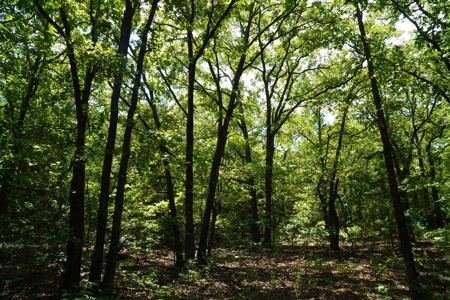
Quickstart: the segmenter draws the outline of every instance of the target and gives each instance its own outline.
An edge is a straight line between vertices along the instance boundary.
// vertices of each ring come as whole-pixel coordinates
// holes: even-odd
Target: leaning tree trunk
[[[360,38],[363,45],[365,58],[367,62],[368,71],[374,102],[377,112],[378,125],[383,145],[383,151],[391,197],[393,202],[394,210],[403,259],[406,271],[406,279],[408,284],[410,295],[413,300],[422,299],[418,289],[418,274],[416,269],[404,213],[398,187],[392,155],[392,148],[386,122],[374,66],[370,46],[367,39],[363,19],[363,13],[357,3],[356,6],[356,13],[360,34]]]
[[[90,282],[100,282],[102,269],[105,239],[107,225],[108,207],[110,191],[111,171],[117,131],[118,117],[118,107],[126,64],[126,60],[131,33],[132,21],[135,10],[132,6],[131,1],[126,1],[126,6],[123,18],[122,17],[121,33],[118,50],[117,52],[121,60],[119,64],[117,73],[115,74],[113,90],[111,98],[110,116],[107,143],[106,144],[102,172],[99,202],[99,208],[97,212],[97,226],[94,250],[92,256],[89,278]]]
[[[253,243],[258,244],[261,240],[261,235],[258,223],[259,222],[258,209],[258,203],[257,192],[255,186],[255,180],[252,174],[247,182],[248,186],[248,190],[250,195],[250,201],[249,199],[251,217],[250,230]],[[244,139],[246,143],[245,150],[245,163],[251,166],[252,162],[252,155],[251,148],[249,142],[249,137],[247,125],[245,121],[242,103],[239,103],[239,109],[242,116],[240,121],[238,122],[238,126],[240,127],[243,134]]]
[[[228,130],[233,114],[234,109],[236,106],[238,85],[244,68],[245,57],[244,53],[241,57],[237,71],[234,77],[233,91],[230,97],[228,108],[223,124],[219,129],[218,136],[209,178],[208,193],[205,206],[205,210],[203,215],[202,224],[199,242],[199,246],[197,254],[197,258],[200,263],[204,263],[206,254],[211,214],[213,208],[217,185],[219,177],[219,172],[222,159],[224,153],[228,135]]]
[[[180,227],[177,218],[177,211],[175,201],[175,195],[174,186],[170,169],[169,159],[163,158],[163,163],[165,171],[165,175],[167,192],[171,222],[172,231],[174,240],[173,249],[175,253],[176,259],[176,267],[182,268],[184,264],[183,256],[183,252],[181,240]],[[143,77],[146,86],[149,91],[149,93],[143,89],[143,92],[150,107],[152,111],[153,120],[154,120],[157,130],[161,130],[161,122],[159,118],[158,111],[154,99],[154,94],[149,85],[144,74]],[[172,155],[172,154],[167,147],[161,144],[158,148],[163,156]],[[151,128],[142,118],[140,118],[142,122],[149,132]]]
[[[342,148],[342,142],[345,130],[345,125],[349,104],[346,104],[342,118],[341,123],[337,147],[330,176],[329,193],[329,205],[328,209],[329,217],[329,230],[330,246],[332,250],[339,250],[339,232],[340,228],[339,225],[339,221],[336,209],[336,200],[338,196],[339,178],[336,178],[341,150]]]
[[[21,150],[17,143],[20,138],[20,133],[29,108],[31,99],[33,98],[37,90],[38,84],[38,75],[39,67],[42,62],[41,56],[38,56],[30,70],[29,81],[27,87],[27,91],[22,99],[18,121],[13,126],[12,130],[13,134],[13,156],[15,157]],[[3,171],[0,192],[0,216],[8,213],[10,186],[14,177],[13,175],[17,168],[17,164],[10,161],[3,162]],[[14,115],[14,111],[12,111],[10,115]]]
[[[150,13],[144,28],[141,34],[141,43],[138,56],[131,99],[131,104],[128,113],[122,148],[122,155],[119,169],[117,190],[116,194],[114,210],[110,245],[107,258],[105,270],[105,275],[101,286],[107,291],[112,291],[116,268],[117,257],[120,246],[121,225],[124,202],[125,187],[127,178],[127,172],[130,155],[132,133],[134,126],[134,117],[137,106],[145,55],[147,51],[147,46],[148,36],[156,11],[159,0],[153,0]]]

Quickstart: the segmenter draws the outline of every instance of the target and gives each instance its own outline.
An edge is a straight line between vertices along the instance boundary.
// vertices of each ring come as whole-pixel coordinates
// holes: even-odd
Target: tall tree
[[[67,244],[67,255],[62,287],[65,289],[70,289],[79,284],[80,280],[82,250],[84,237],[84,207],[85,185],[85,170],[86,166],[85,147],[87,116],[92,85],[99,67],[99,62],[92,60],[85,67],[81,63],[81,59],[77,57],[76,47],[80,45],[80,41],[73,37],[73,33],[79,30],[76,26],[75,15],[77,13],[71,3],[60,6],[58,11],[59,21],[54,20],[51,15],[58,13],[51,8],[47,9],[42,6],[39,0],[33,0],[40,14],[57,32],[63,39],[69,61],[76,111],[77,127],[76,148],[72,164],[72,170],[71,189],[69,197],[70,212],[69,221],[70,234]],[[91,44],[95,46],[98,40],[97,18],[99,13],[99,6],[90,6],[87,12],[90,18],[89,39]],[[84,83],[81,78],[84,70]],[[51,14],[47,11],[51,9]]]
[[[118,125],[119,103],[123,81],[123,76],[126,71],[128,50],[130,42],[130,38],[132,30],[132,23],[136,8],[135,4],[130,0],[125,1],[125,8],[121,23],[120,38],[117,52],[118,64],[114,79],[113,91],[111,96],[109,124],[107,141],[105,149],[101,182],[101,188],[99,200],[99,207],[97,213],[97,226],[95,244],[91,264],[89,278],[90,282],[100,282],[101,276],[107,222],[109,198],[110,192],[112,164]]]
[[[122,215],[124,203],[125,186],[127,181],[127,172],[130,155],[131,141],[132,132],[135,125],[134,117],[138,103],[145,56],[148,50],[147,49],[148,36],[155,16],[159,0],[153,0],[147,20],[145,25],[141,32],[139,50],[136,65],[135,75],[133,79],[133,85],[130,106],[128,111],[125,131],[123,140],[121,161],[118,175],[117,188],[114,209],[112,229],[110,245],[105,268],[105,275],[101,286],[108,291],[112,290],[116,268],[117,256],[119,251],[121,230]]]
[[[246,67],[246,53],[249,47],[250,37],[250,30],[253,18],[255,15],[253,2],[248,9],[248,19],[246,24],[242,33],[242,39],[241,44],[242,50],[232,82],[232,89],[229,98],[227,108],[219,107],[220,110],[225,109],[225,117],[219,122],[216,146],[211,167],[208,185],[208,191],[205,208],[203,216],[197,257],[200,262],[204,262],[207,248],[211,213],[213,209],[214,202],[219,175],[219,171],[227,140],[229,126],[233,116],[233,112],[237,105],[239,85],[241,77]],[[218,92],[221,88],[219,77],[212,71]],[[219,104],[222,104],[221,97],[221,93],[219,92]]]
[[[232,0],[224,7],[212,1],[208,6],[208,10],[206,20],[206,28],[198,44],[194,35],[194,28],[197,28],[199,24],[204,22],[199,22],[199,7],[205,4],[198,1],[192,1],[186,2],[186,6],[182,10],[182,15],[186,22],[187,48],[188,64],[187,68],[188,74],[187,101],[186,144],[186,156],[185,160],[186,164],[185,185],[185,230],[186,234],[185,243],[185,259],[191,259],[195,258],[195,242],[193,213],[194,205],[194,195],[193,191],[194,187],[194,124],[194,93],[196,82],[196,75],[197,63],[204,53],[206,48],[221,26],[226,17],[228,16],[237,0]]]
[[[372,55],[370,42],[367,37],[363,16],[363,12],[359,3],[355,3],[356,9],[356,15],[360,34],[360,38],[367,63],[368,74],[371,85],[373,99],[377,112],[377,116],[378,126],[383,144],[383,152],[388,179],[390,193],[394,208],[397,225],[398,234],[400,239],[401,250],[403,259],[406,269],[406,276],[410,294],[412,299],[420,299],[418,287],[418,274],[416,269],[404,213],[403,206],[401,200],[393,161],[392,148],[387,125],[380,92],[374,63],[374,59]]]
[[[248,187],[250,198],[249,202],[250,204],[250,210],[251,220],[250,229],[252,238],[252,242],[256,244],[261,242],[261,234],[258,223],[259,223],[258,202],[257,192],[255,184],[255,179],[252,173],[247,180]],[[239,105],[239,118],[238,125],[242,132],[245,142],[245,152],[244,156],[245,164],[251,165],[253,161],[252,154],[252,150],[250,144],[249,137],[249,133],[246,120],[245,119],[244,110],[241,102],[237,105]]]
[[[158,147],[160,152],[163,157],[164,172],[166,183],[166,190],[169,206],[174,243],[173,247],[176,257],[176,265],[181,268],[184,264],[183,253],[180,229],[177,216],[177,210],[175,200],[175,192],[172,173],[170,169],[170,163],[167,157],[169,155],[173,155],[167,146],[162,143],[160,143]],[[143,77],[145,86],[142,88],[145,98],[151,109],[153,120],[158,132],[162,130],[162,124],[159,116],[154,93],[154,92],[144,74]],[[151,127],[139,116],[140,120],[148,131],[151,131]]]

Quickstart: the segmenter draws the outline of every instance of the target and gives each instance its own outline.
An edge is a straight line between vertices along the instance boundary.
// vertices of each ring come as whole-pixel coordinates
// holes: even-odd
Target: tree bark
[[[255,181],[253,175],[250,175],[250,177],[248,180],[248,189],[250,196],[250,201],[249,199],[251,217],[250,232],[251,232],[252,242],[256,244],[261,241],[261,234],[259,229],[258,202],[257,193],[255,187]],[[249,142],[249,136],[246,122],[245,121],[243,109],[242,104],[238,104],[239,106],[241,116],[242,115],[241,119],[238,124],[243,134],[246,143],[245,150],[245,163],[251,166],[252,162],[252,155],[251,148]]]
[[[193,193],[194,183],[193,165],[194,139],[194,89],[195,85],[196,63],[193,52],[193,35],[191,31],[188,31],[187,38],[188,36],[188,54],[189,58],[188,73],[187,117],[186,130],[186,156],[185,161],[186,165],[185,176],[185,256],[186,260],[193,259],[195,258],[195,246],[194,223],[193,215],[194,197]]]
[[[273,219],[272,212],[272,200],[273,188],[272,184],[273,178],[273,172],[274,150],[275,150],[274,143],[275,138],[271,130],[271,104],[268,100],[267,110],[267,121],[266,138],[265,179],[265,205],[264,228],[264,246],[271,249],[273,245],[272,240]]]
[[[97,72],[97,67],[96,63],[89,63],[86,71],[83,88],[81,87],[78,62],[76,58],[70,23],[63,7],[60,7],[59,11],[63,26],[58,25],[49,15],[40,4],[38,0],[33,0],[39,12],[57,31],[64,39],[68,57],[73,88],[76,112],[77,126],[77,135],[75,143],[75,151],[72,166],[72,177],[70,185],[69,206],[69,235],[67,243],[66,260],[64,264],[64,271],[62,277],[62,289],[76,289],[81,279],[81,262],[84,233],[84,197],[85,175],[85,137],[87,122],[87,114],[92,84]],[[94,45],[97,41],[97,36],[95,28],[95,23],[93,23],[91,35]]]
[[[121,34],[117,54],[120,60],[117,72],[115,75],[110,107],[110,116],[107,141],[105,149],[101,181],[101,188],[99,200],[99,207],[97,213],[97,226],[94,250],[92,255],[89,278],[89,282],[100,282],[102,269],[106,231],[111,180],[111,175],[113,156],[117,132],[118,116],[118,107],[123,81],[123,77],[126,67],[126,60],[132,28],[132,22],[135,10],[132,4],[131,0],[127,0],[121,26]]]
[[[434,207],[435,220],[435,224],[437,228],[444,228],[443,215],[439,199],[438,191],[437,187],[433,184],[431,188]],[[428,154],[428,161],[430,169],[429,174],[430,178],[434,183],[436,179],[436,172],[434,160],[430,149],[427,154]]]
[[[225,117],[222,126],[219,128],[217,140],[209,178],[207,199],[205,205],[205,210],[203,215],[201,232],[199,242],[199,246],[197,254],[197,258],[200,263],[205,263],[204,259],[206,254],[207,243],[209,231],[211,214],[214,202],[219,175],[219,171],[227,140],[229,124],[230,124],[237,101],[239,85],[240,79],[244,70],[245,58],[246,58],[245,53],[241,55],[240,60],[233,79],[232,93],[231,93]],[[246,37],[248,37],[249,28],[248,26],[246,33]]]
[[[383,146],[383,151],[391,197],[393,203],[398,232],[403,259],[406,271],[406,279],[408,284],[410,295],[413,300],[422,299],[418,289],[418,274],[416,269],[404,213],[398,187],[392,155],[392,148],[386,122],[374,66],[370,46],[367,39],[363,19],[363,13],[357,3],[356,5],[356,15],[360,34],[360,38],[364,49],[364,53],[367,63],[368,73],[370,81],[374,103],[377,110],[377,120]]]
[[[175,195],[173,182],[171,173],[170,168],[169,160],[165,157],[163,161],[167,192],[171,220],[171,224],[174,241],[173,250],[176,256],[176,266],[182,268],[184,264],[183,254],[179,224],[177,218],[177,211],[175,201]],[[145,75],[143,75],[144,81],[146,86],[149,91],[150,95],[145,91],[144,92],[145,96],[150,107],[152,111],[152,114],[157,130],[161,130],[161,121],[160,121],[157,108],[155,104],[153,91],[151,91],[150,87],[147,83]],[[159,149],[162,155],[170,155],[172,154],[166,146],[160,144]],[[150,131],[150,128],[147,123],[143,122],[146,129]]]
[[[20,138],[20,133],[27,114],[31,99],[33,98],[37,90],[38,84],[38,75],[39,67],[42,62],[41,56],[38,56],[30,70],[29,80],[27,87],[27,91],[22,99],[19,117],[15,125],[10,128],[13,133],[13,153],[15,157],[21,150],[19,146],[18,148],[17,142]],[[14,177],[13,175],[17,167],[17,163],[8,162],[4,162],[2,178],[0,192],[0,216],[8,213],[9,202],[8,198],[10,191],[10,184]],[[11,116],[13,116],[15,112],[11,112]]]
[[[116,268],[117,256],[120,249],[120,243],[121,225],[124,202],[125,187],[126,183],[128,165],[130,154],[132,132],[135,124],[134,117],[137,106],[145,55],[147,51],[147,44],[149,31],[153,22],[159,0],[153,0],[150,13],[141,35],[141,43],[138,56],[131,99],[131,104],[127,115],[127,119],[122,148],[122,154],[118,176],[118,182],[114,209],[112,229],[110,245],[107,258],[105,270],[105,275],[101,286],[107,291],[112,291]]]

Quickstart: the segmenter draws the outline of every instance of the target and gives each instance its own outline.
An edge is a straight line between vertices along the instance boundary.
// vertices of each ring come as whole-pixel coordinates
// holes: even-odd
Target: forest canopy
[[[450,7],[446,0],[383,1],[231,0],[67,0],[0,0],[0,249],[0,265],[7,266],[18,252],[38,258],[35,268],[54,270],[60,296],[74,297],[84,290],[94,295],[110,295],[117,286],[118,262],[132,254],[161,250],[173,252],[173,264],[180,273],[192,267],[194,262],[203,267],[213,260],[215,249],[252,249],[271,252],[284,245],[324,245],[333,252],[365,240],[384,242],[396,249],[410,299],[431,299],[431,289],[422,279],[416,241],[430,241],[445,250],[450,244],[450,184],[449,119],[450,103]],[[5,298],[25,290],[20,274],[0,276]]]

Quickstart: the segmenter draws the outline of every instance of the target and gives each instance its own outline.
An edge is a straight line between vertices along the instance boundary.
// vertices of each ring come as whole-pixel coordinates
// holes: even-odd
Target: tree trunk
[[[11,130],[13,133],[14,142],[13,140],[13,155],[15,156],[22,150],[18,147],[17,142],[20,138],[21,129],[29,108],[30,102],[36,92],[38,84],[38,75],[39,67],[42,61],[41,57],[37,56],[35,61],[30,71],[28,86],[27,87],[27,91],[22,99],[19,117],[15,125],[12,126]],[[10,184],[13,179],[13,175],[18,165],[8,161],[9,162],[3,162],[3,166],[4,172],[2,179],[0,191],[0,216],[8,214],[8,206],[9,208],[8,198],[10,191]],[[11,115],[14,115],[14,112],[11,112]]]
[[[211,255],[211,252],[214,247],[215,239],[216,229],[215,229],[218,212],[217,205],[218,207],[217,203],[216,205],[217,199],[213,205],[211,225],[210,236],[208,244],[208,255]]]
[[[183,254],[179,226],[177,218],[177,212],[175,202],[175,196],[172,179],[171,173],[169,167],[169,163],[167,159],[164,159],[165,174],[167,190],[167,194],[169,202],[169,206],[171,221],[171,225],[173,234],[174,242],[173,249],[175,253],[176,257],[176,266],[182,268],[184,264]]]
[[[201,232],[199,242],[199,246],[197,254],[197,258],[200,263],[205,263],[204,258],[206,254],[206,250],[209,231],[211,212],[213,207],[219,175],[219,171],[227,140],[229,124],[232,118],[234,109],[236,107],[238,84],[239,86],[240,78],[244,69],[245,56],[244,53],[241,57],[233,82],[233,92],[231,93],[225,118],[223,124],[219,129],[216,146],[210,173],[208,188],[208,192],[205,206],[205,210],[203,215]]]
[[[356,4],[356,13],[360,34],[360,38],[364,48],[364,52],[367,63],[369,77],[375,106],[377,110],[377,115],[378,125],[383,145],[383,151],[387,173],[388,173],[388,181],[395,214],[403,259],[406,271],[406,278],[408,285],[411,298],[414,300],[421,298],[418,288],[418,274],[416,270],[415,264],[408,232],[402,203],[400,197],[392,155],[392,148],[386,122],[374,66],[370,46],[367,40],[363,19],[363,14],[358,4]]]
[[[85,135],[87,123],[87,114],[92,83],[96,74],[96,66],[93,62],[87,66],[83,88],[81,88],[78,66],[74,46],[72,42],[70,22],[64,9],[60,7],[60,14],[63,24],[63,28],[54,22],[40,4],[38,0],[33,0],[36,6],[43,17],[56,28],[58,32],[65,40],[71,75],[75,102],[77,125],[77,135],[75,143],[75,151],[72,165],[73,171],[70,186],[71,186],[69,198],[69,235],[67,245],[66,260],[64,264],[64,272],[62,278],[62,289],[72,289],[77,287],[81,278],[81,262],[84,233],[84,197],[85,175]],[[92,34],[93,43],[96,44],[96,36],[94,28]]]
[[[198,262],[202,264],[206,262],[205,257],[207,248],[211,214],[213,208],[217,185],[219,177],[219,173],[221,162],[223,157],[228,136],[228,131],[229,125],[233,116],[234,109],[236,108],[238,99],[238,93],[240,80],[245,68],[246,51],[240,55],[241,56],[232,81],[232,91],[229,97],[228,107],[226,113],[223,124],[219,124],[217,140],[209,177],[207,197],[205,205],[205,210],[203,214],[202,223],[197,254]],[[222,15],[220,20],[216,24],[216,30],[223,20],[228,15],[236,1],[232,0]],[[250,20],[247,24],[244,35],[244,45],[248,47],[249,35],[251,22]],[[216,84],[220,90],[220,86],[216,80]],[[253,5],[251,5],[251,12],[253,9]]]
[[[434,207],[435,220],[437,229],[438,228],[444,228],[443,215],[439,199],[438,191],[437,187],[433,184],[431,190],[432,188],[432,195]],[[434,183],[436,179],[436,172],[434,160],[430,148],[428,151],[428,161],[430,168],[430,175],[429,173],[430,178]]]
[[[345,130],[345,126],[348,109],[352,99],[348,98],[350,103],[345,103],[345,107],[341,121],[337,147],[330,176],[329,197],[329,205],[328,209],[329,217],[329,228],[330,246],[332,250],[339,250],[339,232],[340,230],[338,217],[335,204],[338,194],[339,178],[336,179],[339,162],[340,155],[342,147],[342,142]]]
[[[436,223],[434,206],[430,199],[429,194],[428,188],[424,185],[422,184],[421,192],[423,199],[423,203],[426,207],[425,216],[427,224],[427,227],[429,230],[436,229]],[[420,142],[416,132],[415,131],[414,137],[416,141],[418,158],[420,173],[423,180],[425,180],[426,176],[424,160],[422,156],[422,152],[420,146]]]
[[[172,231],[174,240],[173,250],[176,256],[176,264],[180,269],[184,265],[182,244],[181,242],[180,227],[177,218],[177,211],[175,201],[175,195],[173,182],[168,158],[164,158],[163,161],[165,172],[167,195],[168,199],[171,222]],[[161,122],[159,118],[157,107],[156,107],[154,98],[154,94],[150,86],[147,81],[145,74],[143,74],[143,78],[146,86],[149,91],[149,93],[143,89],[142,89],[148,103],[152,111],[153,120],[154,120],[157,130],[161,130]],[[160,144],[159,150],[163,156],[172,154],[166,146]],[[150,127],[142,118],[140,118],[142,122],[148,131],[152,130]]]
[[[267,123],[266,142],[266,147],[265,170],[265,209],[264,232],[264,246],[268,248],[272,248],[272,238],[273,218],[272,203],[273,185],[272,187],[273,175],[274,147],[274,140],[275,138],[270,129],[271,125],[270,120],[268,125]],[[270,119],[271,114],[269,109],[268,113],[268,118]],[[268,109],[270,105],[271,106],[269,102]]]
[[[193,36],[192,31],[188,31],[187,38],[188,36],[188,54],[189,58],[188,73],[188,84],[187,107],[186,139],[186,156],[185,161],[186,165],[185,176],[185,256],[186,260],[193,259],[195,258],[195,240],[194,231],[193,208],[194,204],[193,193],[194,182],[193,165],[194,137],[194,94],[196,65],[196,61],[194,61],[193,46]]]
[[[335,202],[336,202],[339,179],[336,179],[336,181],[330,181],[330,194],[328,210],[329,216],[329,228],[328,228],[330,244],[331,249],[336,251],[340,249],[339,244],[339,231],[340,231],[338,215],[337,214]]]
[[[248,189],[250,196],[250,200],[249,200],[251,216],[250,230],[253,243],[258,244],[261,240],[261,235],[258,223],[259,223],[258,208],[258,202],[257,193],[255,187],[255,182],[254,178],[251,174],[248,180]],[[247,127],[244,116],[243,108],[241,103],[239,103],[240,115],[241,113],[242,117],[238,125],[241,129],[244,138],[246,142],[245,153],[245,163],[250,165],[252,162],[252,155],[250,146],[249,141],[249,136]]]
[[[258,204],[257,191],[256,193],[254,178],[250,178],[249,181],[250,202],[251,216],[251,222],[250,226],[252,241],[255,245],[256,244],[260,243],[261,239],[261,235],[258,223],[259,223],[258,208]]]
[[[101,181],[101,188],[99,200],[99,207],[97,213],[97,226],[94,250],[92,256],[91,264],[90,268],[89,281],[94,282],[100,282],[102,269],[107,221],[110,190],[113,155],[117,133],[118,115],[118,107],[123,81],[123,77],[126,67],[126,60],[131,33],[132,21],[135,11],[130,0],[127,0],[121,26],[121,34],[117,53],[119,54],[120,60],[117,73],[115,74],[113,90],[111,98],[110,116],[107,143],[106,142]]]
[[[130,154],[132,132],[135,124],[134,117],[137,106],[145,55],[147,51],[147,44],[148,36],[156,11],[159,0],[153,0],[151,10],[146,24],[141,34],[141,43],[138,56],[131,99],[131,104],[128,113],[122,148],[122,154],[118,176],[118,182],[114,209],[112,229],[110,245],[106,262],[105,275],[101,286],[107,291],[112,291],[116,268],[117,256],[119,251],[122,215],[124,203],[124,197],[128,165]]]
[[[412,154],[412,148],[413,150],[412,143],[411,144],[408,152],[408,156],[406,160],[403,164],[403,169],[401,168],[399,160],[399,155],[397,155],[396,151],[392,151],[392,156],[394,167],[397,172],[396,173],[398,178],[398,182],[401,184],[410,175],[410,171],[412,160],[413,155]],[[410,211],[410,201],[406,189],[399,189],[399,193],[402,203],[404,211]],[[413,229],[413,224],[410,216],[406,214],[405,219],[406,223],[411,242],[415,243],[415,237]],[[398,145],[396,145],[394,140],[393,145],[395,149],[399,149]]]

